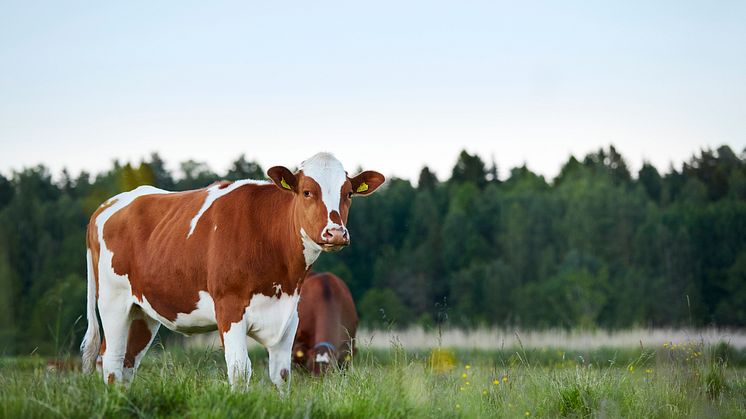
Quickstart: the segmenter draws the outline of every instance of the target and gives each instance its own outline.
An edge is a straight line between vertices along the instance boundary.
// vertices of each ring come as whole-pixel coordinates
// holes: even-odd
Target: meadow
[[[216,348],[186,349],[155,344],[130,387],[106,387],[98,376],[84,375],[74,369],[49,367],[46,358],[31,356],[1,359],[0,364],[0,418],[63,417],[232,417],[343,418],[366,417],[396,418],[411,417],[723,417],[746,417],[746,350],[723,343],[711,344],[701,340],[673,341],[654,346],[600,347],[584,350],[551,347],[531,348],[523,346],[519,338],[517,345],[491,350],[442,348],[409,350],[394,338],[386,349],[362,345],[347,371],[333,371],[320,379],[295,370],[289,392],[282,396],[268,380],[266,354],[258,346],[251,349],[254,373],[248,390],[232,392],[226,381],[222,353]]]

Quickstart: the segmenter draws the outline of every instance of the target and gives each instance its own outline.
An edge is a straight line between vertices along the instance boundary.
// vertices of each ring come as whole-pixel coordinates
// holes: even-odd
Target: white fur
[[[87,320],[88,324],[86,333],[80,347],[83,360],[82,365],[83,371],[87,373],[92,371],[99,353],[100,342],[101,340],[100,335],[98,318],[96,312],[96,287],[94,273],[94,267],[92,261],[92,255],[90,249],[87,249],[86,255],[87,265]]]
[[[334,211],[340,212],[339,207],[341,196],[341,189],[346,180],[346,173],[341,163],[332,155],[328,153],[318,153],[301,164],[300,170],[307,176],[313,179],[319,184],[322,193],[321,198],[327,209],[327,215]]]
[[[269,357],[269,370],[270,380],[284,393],[287,384],[282,377],[282,371],[285,370],[289,381],[292,348],[298,324],[298,316],[297,307],[300,296],[297,289],[293,295],[285,294],[269,297],[259,294],[253,296],[246,310],[246,319],[250,335],[268,349]]]
[[[328,352],[324,352],[323,354],[317,354],[315,358],[315,362],[318,363],[330,363],[330,359],[329,354]]]
[[[188,313],[178,313],[176,318],[172,321],[158,313],[152,306],[144,294],[142,301],[137,300],[133,295],[133,303],[139,305],[144,312],[149,316],[159,321],[169,329],[187,335],[216,330],[217,326],[214,304],[213,300],[209,293],[205,291],[198,291],[199,299],[194,309]]]
[[[223,334],[223,339],[228,376],[232,387],[236,388],[248,383],[251,375],[251,363],[248,357],[246,335],[248,334],[268,349],[270,358],[269,371],[271,380],[281,389],[283,384],[282,373],[283,368],[290,374],[291,349],[298,323],[297,305],[299,300],[299,294],[297,290],[293,295],[284,294],[270,297],[261,294],[257,294],[253,296],[240,321],[232,324],[229,330]]]
[[[247,179],[234,182],[228,186],[221,189],[219,184],[211,187],[207,189],[208,193],[203,204],[197,214],[193,218],[190,223],[190,229],[187,235],[187,239],[192,235],[200,218],[210,207],[216,200],[242,186],[249,184],[268,184],[269,182],[265,181],[249,180]]]
[[[195,309],[189,313],[178,313],[174,322],[176,331],[183,331],[194,328],[198,329],[213,330],[216,326],[216,318],[214,305],[214,301],[208,292],[204,291],[199,291],[199,299]]]
[[[224,354],[226,362],[228,378],[231,387],[235,389],[243,386],[248,385],[251,374],[251,363],[248,356],[246,315],[243,316],[245,317],[238,322],[232,324],[229,330],[223,334]]]
[[[297,306],[299,299],[299,294],[297,290],[291,295],[283,293],[279,296],[274,296],[268,297],[262,294],[255,294],[251,299],[245,312],[248,328],[248,332],[253,338],[266,347],[274,346],[281,340],[293,319],[293,317],[297,317]]]
[[[285,331],[279,342],[271,346],[267,347],[269,356],[269,374],[272,381],[283,394],[287,390],[290,380],[292,349],[299,320],[296,308],[286,327]],[[283,377],[283,369],[285,372],[285,377]]]
[[[322,251],[322,248],[315,241],[310,238],[303,228],[301,228],[300,233],[303,246],[303,253],[306,265],[306,270],[308,270],[312,264],[316,261]]]

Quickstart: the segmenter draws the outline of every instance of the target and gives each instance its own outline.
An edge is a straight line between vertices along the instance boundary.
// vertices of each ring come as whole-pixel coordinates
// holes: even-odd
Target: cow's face
[[[320,153],[303,162],[298,172],[294,173],[282,166],[276,166],[268,169],[268,175],[279,188],[294,195],[294,225],[299,226],[299,233],[304,241],[311,241],[327,252],[339,250],[350,243],[350,234],[346,227],[347,220],[352,197],[356,195],[368,195],[377,189],[384,181],[384,176],[377,172],[367,171],[352,178],[348,177],[341,163],[329,153]]]
[[[304,367],[308,371],[315,375],[319,375],[325,372],[331,367],[336,367],[338,362],[336,352],[327,346],[317,347],[307,349],[304,345],[300,344],[296,343],[293,348],[293,355],[295,358],[295,363]]]

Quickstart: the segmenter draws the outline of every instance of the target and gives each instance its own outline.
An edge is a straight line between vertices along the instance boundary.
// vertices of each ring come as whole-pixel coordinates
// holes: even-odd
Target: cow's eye
[[[348,192],[347,196],[349,197],[347,198],[352,198],[353,194],[353,192],[349,191],[351,192]]]
[[[307,198],[311,197],[311,192],[307,190],[303,192],[304,196]]]

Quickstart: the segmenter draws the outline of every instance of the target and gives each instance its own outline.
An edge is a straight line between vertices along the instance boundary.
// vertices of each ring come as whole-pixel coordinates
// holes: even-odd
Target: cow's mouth
[[[341,250],[349,244],[349,243],[342,244],[322,243],[317,243],[321,248],[323,252],[336,252]]]

